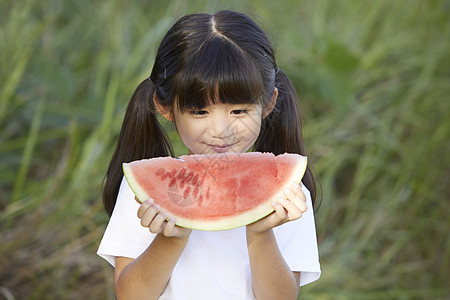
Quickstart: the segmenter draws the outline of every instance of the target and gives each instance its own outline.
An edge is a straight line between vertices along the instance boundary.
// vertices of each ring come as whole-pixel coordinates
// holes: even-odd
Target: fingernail
[[[146,200],[147,203],[151,205],[155,202],[154,201],[152,198],[150,198]]]
[[[292,188],[296,188],[300,185],[299,184],[295,182],[291,182],[291,186]]]

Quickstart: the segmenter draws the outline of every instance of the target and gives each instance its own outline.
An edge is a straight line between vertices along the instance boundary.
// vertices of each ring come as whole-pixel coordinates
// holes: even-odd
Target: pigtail
[[[153,96],[155,89],[154,83],[150,80],[146,78],[136,89],[128,105],[118,140],[118,144],[110,162],[105,178],[103,189],[103,205],[108,214],[111,215],[115,204],[119,189],[123,176],[122,164],[140,159],[164,156],[174,155],[170,141],[162,127],[157,120],[156,112],[153,100]]]
[[[255,151],[266,152],[271,152],[276,155],[284,153],[295,153],[307,156],[306,150],[303,142],[301,117],[298,105],[298,98],[295,89],[287,76],[282,70],[278,69],[275,78],[275,86],[278,90],[278,97],[273,111],[262,121],[261,132],[254,146]],[[308,161],[306,172],[302,180],[303,184],[307,187],[311,194],[313,206],[316,198],[316,186],[311,161]]]

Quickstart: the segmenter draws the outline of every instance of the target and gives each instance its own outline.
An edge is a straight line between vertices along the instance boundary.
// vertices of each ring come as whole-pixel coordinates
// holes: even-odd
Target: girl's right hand
[[[192,230],[187,228],[180,227],[175,224],[175,218],[168,215],[167,212],[161,211],[160,206],[154,203],[153,199],[149,199],[143,202],[142,203],[136,198],[135,198],[137,202],[141,203],[141,205],[137,213],[138,218],[141,220],[141,225],[144,227],[148,227],[150,232],[158,234],[160,233],[167,237],[185,238],[189,237]]]

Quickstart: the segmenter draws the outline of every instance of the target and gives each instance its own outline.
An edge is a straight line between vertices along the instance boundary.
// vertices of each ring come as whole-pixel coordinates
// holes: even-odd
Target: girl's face
[[[242,153],[247,151],[254,143],[259,135],[263,113],[262,106],[257,104],[212,104],[202,109],[182,112],[175,107],[174,114],[174,119],[179,136],[189,150],[189,154],[212,154],[229,152],[230,153]]]

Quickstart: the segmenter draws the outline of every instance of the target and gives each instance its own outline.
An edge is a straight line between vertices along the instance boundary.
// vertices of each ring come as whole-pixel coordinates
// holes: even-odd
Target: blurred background
[[[450,1],[383,0],[375,1],[252,0],[240,1],[143,1],[58,0],[22,1],[0,0],[0,299],[114,299],[112,267],[95,254],[108,220],[101,203],[101,186],[118,134],[126,105],[137,85],[150,74],[159,41],[174,21],[186,13],[211,12],[226,8],[248,13],[267,31],[277,51],[278,64],[292,79],[297,89],[304,118],[304,134],[309,155],[320,177],[323,195],[316,219],[323,275],[320,280],[301,289],[301,299],[450,299],[450,217],[449,193],[450,177]],[[186,151],[176,142],[176,153],[181,154]],[[177,138],[173,128],[168,126],[172,137]]]

